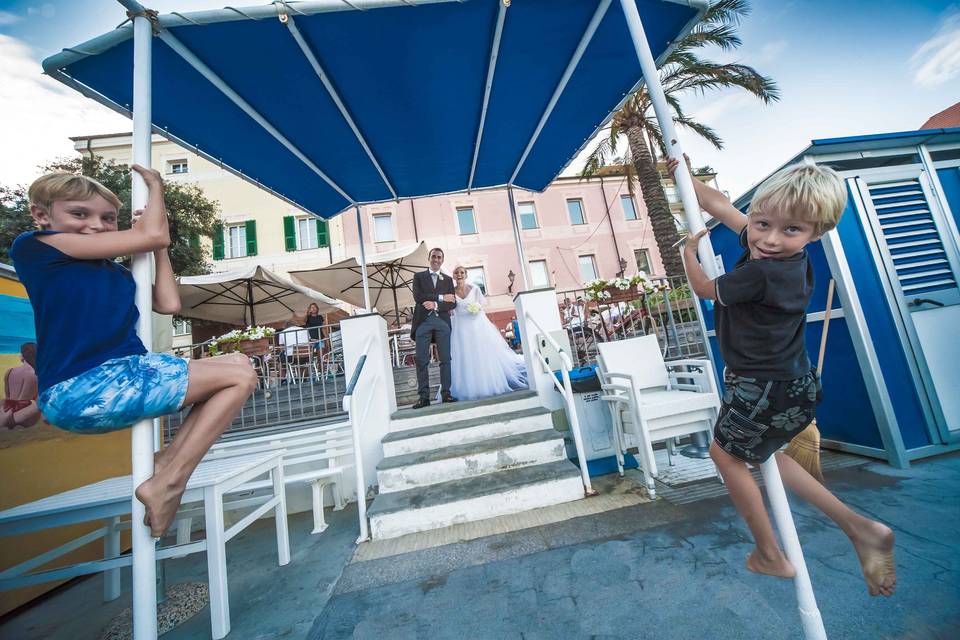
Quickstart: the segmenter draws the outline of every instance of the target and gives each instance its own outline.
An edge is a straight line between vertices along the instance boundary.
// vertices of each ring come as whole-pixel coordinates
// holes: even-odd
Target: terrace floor
[[[277,568],[272,521],[260,520],[231,542],[227,549],[233,638],[240,640],[322,638],[530,639],[534,638],[769,639],[802,638],[792,582],[747,573],[743,560],[752,547],[748,531],[737,517],[727,495],[694,490],[690,492],[554,522],[549,517],[530,522],[527,528],[391,555],[355,553],[356,511],[328,512],[329,530],[311,537],[309,512],[290,516],[292,562]],[[904,472],[879,463],[851,460],[826,468],[827,483],[840,497],[861,512],[886,522],[897,532],[898,593],[891,599],[869,598],[849,542],[829,521],[803,504],[794,502],[795,519],[828,635],[833,639],[960,638],[960,453],[920,462]],[[32,606],[0,620],[0,637],[14,639],[97,640],[112,617],[129,605],[129,571],[122,598],[102,604],[100,576],[75,581]],[[203,555],[167,562],[167,585],[206,579]],[[204,610],[163,637],[173,640],[209,638],[209,610]],[[607,493],[623,492],[623,482],[596,483]]]

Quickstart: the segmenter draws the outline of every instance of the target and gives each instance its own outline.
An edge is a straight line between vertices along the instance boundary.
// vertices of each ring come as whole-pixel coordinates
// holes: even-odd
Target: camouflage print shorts
[[[762,463],[793,438],[814,419],[816,404],[820,401],[821,387],[815,369],[794,380],[765,380],[737,375],[725,369],[723,403],[714,431],[714,439],[721,448],[742,461],[753,463]]]

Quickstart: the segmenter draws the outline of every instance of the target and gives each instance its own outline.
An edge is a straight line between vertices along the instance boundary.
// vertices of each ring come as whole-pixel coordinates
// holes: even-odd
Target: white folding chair
[[[665,440],[671,448],[675,438],[702,432],[710,433],[718,415],[720,403],[710,361],[687,359],[664,363],[656,335],[648,335],[613,342],[599,343],[598,359],[603,399],[610,403],[617,448],[618,470],[623,474],[623,454],[632,447],[639,449],[640,464],[650,496],[655,497],[655,479],[658,474],[652,443]]]

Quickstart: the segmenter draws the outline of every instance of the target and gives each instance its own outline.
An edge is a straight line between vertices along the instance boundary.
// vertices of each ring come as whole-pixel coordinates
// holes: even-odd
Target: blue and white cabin
[[[820,345],[829,279],[837,281],[823,371],[824,400],[818,409],[817,421],[826,447],[884,459],[894,466],[907,467],[912,460],[960,449],[960,205],[960,127],[817,140],[783,166],[805,158],[837,170],[847,183],[849,202],[838,228],[808,248],[816,273],[816,288],[807,316],[806,342],[813,364]],[[733,233],[718,226],[711,235],[716,252],[730,269],[742,251]],[[712,309],[704,307],[713,360],[719,375],[723,367],[714,333]],[[735,201],[736,206],[746,212],[756,186]]]

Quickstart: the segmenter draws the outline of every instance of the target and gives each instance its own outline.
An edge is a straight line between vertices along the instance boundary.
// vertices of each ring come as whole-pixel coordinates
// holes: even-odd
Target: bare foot
[[[870,596],[882,595],[887,597],[892,596],[896,588],[896,572],[894,558],[894,534],[890,528],[878,522],[872,521],[868,525],[851,537],[860,562]]]
[[[752,553],[747,556],[746,565],[751,572],[789,579],[795,577],[796,572],[793,566],[782,552],[778,552],[777,557],[771,558],[764,557],[756,548]]]
[[[157,475],[141,484],[135,491],[136,497],[144,504],[146,511],[144,518],[144,524],[151,527],[151,535],[156,538],[161,537],[171,525],[174,519],[185,488],[171,485]]]

